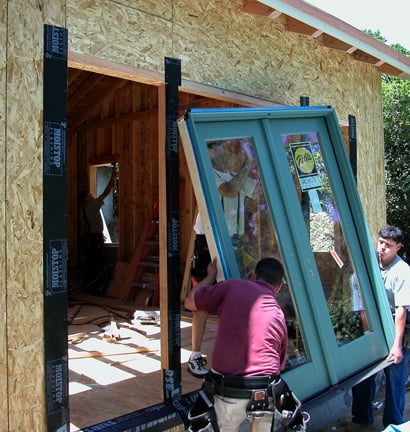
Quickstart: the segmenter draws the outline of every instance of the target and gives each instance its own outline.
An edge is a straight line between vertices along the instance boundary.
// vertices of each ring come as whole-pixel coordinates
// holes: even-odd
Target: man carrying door
[[[410,303],[410,267],[398,254],[403,242],[403,232],[399,227],[387,226],[380,230],[377,246],[378,261],[387,296],[394,320],[395,334],[394,341],[387,358],[393,363],[384,370],[386,378],[385,393],[385,405],[382,424],[386,427],[391,424],[398,425],[403,423],[403,416],[405,401],[408,362],[410,351],[410,330],[406,326],[406,320]],[[372,403],[374,399],[376,386],[374,375],[352,388],[353,399],[352,406],[353,423],[364,424],[373,422],[373,410]]]
[[[192,289],[185,301],[185,307],[193,311],[201,310],[218,316],[219,322],[212,358],[213,368],[205,378],[205,383],[213,387],[214,404],[219,430],[226,432],[238,431],[240,424],[251,415],[254,407],[261,403],[261,414],[257,419],[259,424],[258,431],[271,431],[272,415],[263,415],[264,410],[273,412],[272,400],[268,398],[266,390],[274,383],[279,381],[279,376],[285,365],[288,340],[285,318],[282,310],[276,299],[276,295],[282,288],[284,273],[283,265],[274,258],[266,258],[259,261],[249,280],[232,279],[215,283],[217,271],[216,258],[209,264],[207,276]],[[253,391],[259,390],[252,407]],[[264,394],[266,399],[260,399]]]

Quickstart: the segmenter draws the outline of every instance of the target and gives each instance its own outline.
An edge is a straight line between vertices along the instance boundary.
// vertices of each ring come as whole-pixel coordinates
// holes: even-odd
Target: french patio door
[[[334,110],[327,107],[203,109],[189,111],[178,123],[182,141],[211,253],[218,256],[220,278],[246,278],[259,258],[270,256],[279,257],[286,270],[286,283],[277,297],[286,315],[289,337],[288,358],[284,377],[301,399],[306,399],[340,382],[386,356],[393,336],[392,322],[370,237]],[[219,184],[241,175],[246,177],[239,194],[227,198],[222,196]]]

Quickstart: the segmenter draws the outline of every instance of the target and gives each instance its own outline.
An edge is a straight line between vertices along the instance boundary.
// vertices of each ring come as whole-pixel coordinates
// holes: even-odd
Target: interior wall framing
[[[89,166],[118,161],[120,168],[120,236],[118,260],[125,262],[129,261],[139,242],[145,225],[151,220],[153,203],[160,201],[162,208],[164,193],[159,189],[159,179],[163,179],[164,168],[158,167],[159,154],[163,140],[159,136],[165,134],[163,123],[160,119],[161,113],[161,103],[157,94],[161,86],[145,84],[117,77],[113,78],[96,73],[87,73],[78,69],[69,68],[68,162],[69,181],[68,186],[68,209],[69,267],[74,268],[81,265],[81,243],[78,234],[82,225],[78,207],[78,192],[83,189],[87,189],[90,183]],[[187,251],[187,243],[191,235],[196,204],[183,152],[181,152],[180,183],[181,225],[183,268]],[[243,106],[247,101],[242,104],[181,92],[180,115],[187,109],[194,107],[224,107]],[[94,94],[86,95],[80,100],[76,95],[76,87],[82,88],[79,81],[88,83],[89,87],[98,88]],[[138,71],[135,72],[134,80],[138,78]],[[86,110],[82,107],[93,107]]]
[[[119,193],[120,197],[119,220],[119,230],[120,234],[118,260],[127,261],[135,250],[145,226],[152,216],[153,203],[158,200],[158,112],[157,87],[116,78],[114,84],[112,77],[106,87],[95,85],[96,94],[85,95],[81,102],[89,107],[85,111],[69,88],[68,149],[69,170],[73,175],[69,184],[70,191],[69,210],[69,267],[75,267],[82,263],[78,257],[81,251],[81,239],[78,234],[82,225],[79,217],[78,198],[79,191],[90,188],[90,167],[118,162],[119,166]],[[92,73],[86,76],[88,81],[101,82],[107,77]],[[75,75],[75,70],[70,69],[69,76]],[[72,106],[70,102],[71,98],[75,100]],[[83,113],[79,118],[78,112]]]

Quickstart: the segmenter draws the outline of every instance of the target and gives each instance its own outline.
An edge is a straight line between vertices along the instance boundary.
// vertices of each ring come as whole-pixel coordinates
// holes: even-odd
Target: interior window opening
[[[104,227],[103,231],[104,239],[104,243],[109,244],[119,244],[119,163],[112,163],[111,164],[90,166],[90,177],[96,177],[92,184],[95,182],[95,191],[94,196],[98,197],[103,193],[105,188],[110,180],[112,172],[114,169],[116,172],[112,187],[108,195],[104,200],[104,204],[100,210]]]

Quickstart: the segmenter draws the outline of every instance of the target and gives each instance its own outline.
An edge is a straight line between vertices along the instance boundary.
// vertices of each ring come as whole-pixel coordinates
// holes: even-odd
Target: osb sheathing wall
[[[42,162],[43,140],[42,130],[43,82],[43,25],[50,22],[62,26],[64,22],[64,9],[60,3],[53,0],[45,1],[2,1],[0,12],[0,175],[1,219],[0,242],[0,392],[0,431],[46,431],[46,419],[44,369],[43,295],[42,204]]]
[[[67,5],[67,21],[70,51],[133,66],[147,70],[163,73],[165,56],[182,59],[182,79],[240,93],[287,105],[298,105],[300,95],[309,95],[311,105],[330,105],[336,109],[339,118],[346,122],[349,114],[356,116],[359,160],[358,185],[372,233],[376,231],[384,219],[383,132],[379,73],[366,64],[355,61],[347,55],[321,46],[319,42],[308,37],[287,32],[282,25],[268,18],[249,15],[242,12],[242,0],[133,0],[92,2],[85,0],[68,0]]]
[[[1,211],[0,228],[0,393],[5,396],[0,398],[0,430],[7,431],[7,419],[8,415],[7,408],[8,403],[7,396],[7,345],[6,341],[7,329],[6,325],[7,323],[6,315],[7,309],[6,298],[6,245],[5,240],[6,236],[5,209],[5,185],[6,177],[5,154],[6,122],[6,75],[5,71],[6,67],[6,37],[7,33],[6,20],[6,5],[2,3],[0,7],[0,207]]]
[[[0,14],[0,135],[2,228],[0,232],[0,381],[0,430],[18,431],[25,430],[41,431],[46,429],[44,382],[42,221],[42,84],[43,23],[68,27],[70,52],[162,73],[165,56],[181,59],[183,79],[205,84],[288,105],[299,105],[299,95],[309,95],[311,105],[330,105],[336,108],[339,119],[346,120],[349,113],[356,116],[358,144],[358,184],[372,234],[385,217],[383,174],[383,138],[379,74],[369,66],[355,61],[345,54],[322,47],[318,41],[286,32],[282,26],[269,19],[243,14],[241,0],[124,0],[120,1],[60,0],[2,0]]]

